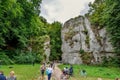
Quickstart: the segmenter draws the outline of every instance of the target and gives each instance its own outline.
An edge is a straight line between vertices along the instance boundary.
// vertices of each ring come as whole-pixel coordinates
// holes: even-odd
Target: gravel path
[[[56,66],[53,73],[53,78],[56,80],[60,80],[60,77],[62,73],[61,71],[57,66],[56,64]]]
[[[59,64],[56,64],[55,68],[54,68],[51,80],[60,80],[60,77],[62,73],[60,69],[59,69],[57,65]],[[45,75],[45,79],[43,80],[47,80],[47,75]],[[41,80],[40,76],[37,80]]]

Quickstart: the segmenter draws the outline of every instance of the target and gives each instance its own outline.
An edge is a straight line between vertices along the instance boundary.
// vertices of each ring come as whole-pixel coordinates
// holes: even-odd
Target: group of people
[[[73,66],[71,64],[69,68],[67,67],[65,67],[62,71],[61,77],[60,78],[61,80],[65,80],[69,79],[70,76],[73,76]]]
[[[44,62],[40,68],[41,76],[41,80],[44,80],[44,76],[45,72],[48,78],[48,80],[51,80],[51,75],[52,77],[53,70],[55,67],[55,63],[54,62],[50,63],[49,67],[48,65],[47,67],[45,63]]]
[[[51,80],[51,78],[53,71],[55,67],[55,63],[53,62],[49,64],[49,66],[44,63],[41,65],[40,69],[41,75],[41,79],[39,80],[45,80],[44,77],[45,79],[44,74],[46,73],[48,79],[46,80]],[[73,67],[71,64],[70,67],[66,67],[62,70],[62,74],[60,76],[60,80],[69,80],[70,77],[73,76]],[[87,75],[87,73],[85,69],[81,69],[83,70],[80,70],[80,75],[84,77],[88,76]],[[102,80],[102,78],[97,78],[97,80]],[[116,78],[115,80],[120,80],[120,79]]]
[[[5,76],[3,72],[4,71],[0,71],[0,80],[17,80],[15,74],[15,72],[14,71],[10,71],[10,76],[8,77]]]
[[[45,72],[46,73],[48,80],[51,80],[51,78],[53,71],[55,67],[55,63],[53,62],[48,65],[48,67],[44,62],[41,66],[40,69],[41,75],[41,79],[39,80],[44,80],[45,77],[44,76]],[[65,67],[62,71],[62,73],[60,77],[60,80],[66,80],[71,76],[73,76],[73,66],[71,64],[69,68],[67,67]]]

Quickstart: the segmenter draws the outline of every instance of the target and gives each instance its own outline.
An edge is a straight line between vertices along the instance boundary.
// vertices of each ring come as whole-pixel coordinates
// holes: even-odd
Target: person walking
[[[42,75],[41,80],[44,80],[44,75],[46,67],[44,62],[40,68],[41,75],[41,77]]]
[[[3,71],[0,71],[0,80],[6,80],[6,76],[5,78]]]
[[[66,75],[64,70],[62,70],[62,73],[60,77],[60,80],[68,80],[67,76]]]
[[[69,70],[69,75],[72,76],[73,76],[73,66],[71,64]]]
[[[46,73],[48,77],[48,80],[51,80],[52,72],[53,74],[53,69],[51,65],[48,65],[50,66],[46,69]]]

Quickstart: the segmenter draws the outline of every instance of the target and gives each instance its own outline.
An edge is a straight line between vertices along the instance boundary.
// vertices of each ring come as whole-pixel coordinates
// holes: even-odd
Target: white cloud
[[[65,21],[71,18],[73,18],[77,16],[86,12],[87,12],[88,8],[89,7],[85,4],[89,4],[87,3],[95,1],[93,0],[43,0],[43,2],[41,6],[41,15],[47,19],[47,21],[51,23],[51,22],[55,21],[59,21],[64,23]]]

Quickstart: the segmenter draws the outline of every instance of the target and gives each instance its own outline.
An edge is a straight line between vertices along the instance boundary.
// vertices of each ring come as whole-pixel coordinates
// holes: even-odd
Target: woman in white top
[[[48,78],[48,80],[52,79],[51,78],[51,76],[53,72],[53,68],[50,66],[49,66],[46,71]]]

